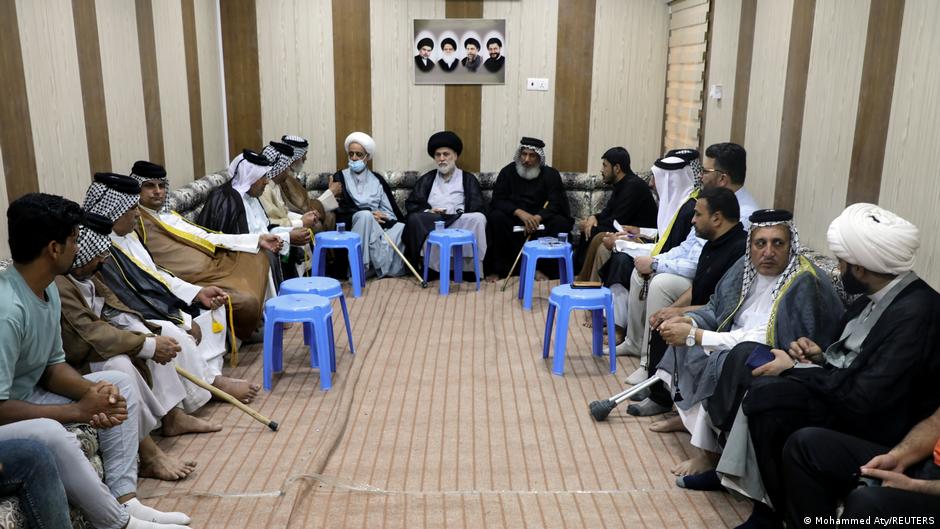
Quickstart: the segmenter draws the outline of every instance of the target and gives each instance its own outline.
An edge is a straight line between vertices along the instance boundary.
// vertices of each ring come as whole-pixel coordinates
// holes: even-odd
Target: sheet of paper
[[[521,232],[525,231],[525,230],[524,226],[518,225],[517,225],[513,227],[513,232]],[[539,224],[537,228],[537,230],[542,231],[544,231],[545,227],[543,224]]]
[[[615,251],[628,254],[635,259],[635,258],[643,256],[649,256],[655,244],[648,243],[646,244],[630,241],[618,240],[615,243]]]

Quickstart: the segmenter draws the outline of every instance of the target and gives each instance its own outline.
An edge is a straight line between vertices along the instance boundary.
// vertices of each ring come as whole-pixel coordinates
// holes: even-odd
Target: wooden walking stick
[[[382,232],[388,243],[403,261],[416,278],[420,284],[422,288],[427,288],[428,284],[418,273],[414,268],[409,261],[398,248],[396,244],[393,241],[388,235],[383,228]]]
[[[230,403],[260,422],[264,424],[273,431],[277,431],[278,427],[278,423],[267,418],[229,394],[209,384],[177,365],[175,367],[178,374],[179,374],[198,386],[208,391],[217,397]]]
[[[500,290],[501,292],[505,290],[508,284],[508,282],[517,265],[518,264],[524,249],[525,243],[520,249],[510,270]],[[546,200],[541,209],[546,209],[550,201]],[[534,234],[534,232],[528,235],[525,242],[529,241]]]

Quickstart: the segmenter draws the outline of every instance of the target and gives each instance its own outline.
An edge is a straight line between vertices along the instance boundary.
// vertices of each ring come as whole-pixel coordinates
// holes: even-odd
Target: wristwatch
[[[658,263],[659,262],[654,259],[651,262],[650,267],[652,271],[654,274],[657,273]]]
[[[694,324],[690,329],[689,333],[686,338],[685,342],[687,347],[694,347],[696,344],[696,332],[697,328]]]

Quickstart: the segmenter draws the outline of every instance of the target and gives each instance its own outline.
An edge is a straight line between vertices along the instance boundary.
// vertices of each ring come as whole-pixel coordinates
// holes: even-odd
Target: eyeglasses
[[[706,169],[702,171],[703,176],[704,175],[709,175],[713,173],[717,173],[720,175],[726,175],[727,173],[723,171],[716,169]]]
[[[349,151],[347,154],[350,159],[362,159],[366,157],[367,155],[366,153],[354,151]]]

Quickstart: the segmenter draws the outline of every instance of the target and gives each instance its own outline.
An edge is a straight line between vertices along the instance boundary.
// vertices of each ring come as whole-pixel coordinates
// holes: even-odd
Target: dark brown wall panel
[[[739,30],[732,112],[732,120],[730,136],[730,141],[744,146],[746,129],[750,78],[754,39],[756,16],[756,0],[742,0]]]
[[[109,137],[96,13],[95,1],[72,0],[72,8],[78,60],[89,162],[89,181],[93,173],[112,171]]]
[[[480,172],[482,103],[482,90],[480,85],[447,85],[445,89],[445,129],[453,131],[461,137],[464,145],[459,164],[463,169],[474,172]],[[483,2],[479,0],[445,0],[445,17],[450,18],[481,18],[483,14]]]
[[[370,47],[370,0],[333,0],[332,6],[334,55],[335,126],[336,160],[338,167],[345,167],[347,163],[343,142],[349,133],[359,131],[372,134],[371,58]]]
[[[165,164],[161,108],[155,42],[153,12],[151,0],[136,0],[136,15],[142,80],[149,155],[149,160],[160,165]],[[120,172],[129,171],[131,168],[115,168]]]
[[[793,211],[796,191],[806,90],[810,57],[816,0],[801,0],[794,2],[793,8],[783,106],[774,200],[774,207]]]
[[[232,158],[244,148],[260,149],[262,145],[262,130],[256,10],[255,0],[222,0],[220,6],[224,76],[226,103],[229,154]],[[340,71],[344,63],[337,61],[336,72]]]
[[[191,142],[193,158],[193,168],[194,180],[202,177],[205,173],[205,158],[201,102],[201,92],[199,76],[199,68],[194,0],[181,0],[184,44],[184,51],[186,58],[186,65],[189,111],[189,117],[191,132]]]
[[[892,100],[905,0],[871,0],[853,147],[846,198],[846,204],[861,202],[877,203],[879,198],[885,151]]]
[[[34,147],[31,126],[16,8],[14,0],[0,0],[0,73],[0,124],[0,147],[2,153],[8,200],[12,201],[26,193],[39,191]]]
[[[554,111],[554,123],[552,153],[552,164],[560,171],[585,172],[588,167],[588,156],[595,16],[595,0],[559,0]]]

